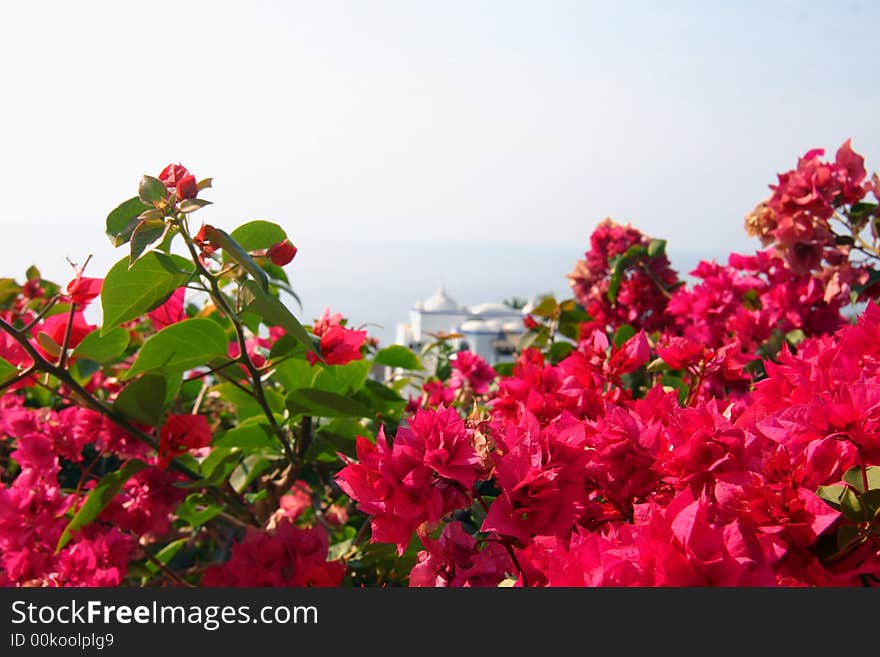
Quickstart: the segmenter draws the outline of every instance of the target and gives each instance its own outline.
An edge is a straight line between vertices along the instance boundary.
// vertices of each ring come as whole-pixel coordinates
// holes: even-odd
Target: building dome
[[[518,320],[505,321],[502,327],[503,331],[510,333],[520,333],[524,332],[524,327],[522,321]]]
[[[415,306],[419,309],[428,312],[443,312],[456,313],[461,311],[460,305],[446,293],[445,289],[442,285],[432,296]]]
[[[459,326],[459,331],[466,334],[481,333],[489,332],[491,330],[487,322],[480,320],[472,319],[464,322]]]
[[[503,304],[494,302],[488,302],[484,303],[478,304],[469,308],[471,314],[476,315],[519,315],[520,311],[511,308]]]

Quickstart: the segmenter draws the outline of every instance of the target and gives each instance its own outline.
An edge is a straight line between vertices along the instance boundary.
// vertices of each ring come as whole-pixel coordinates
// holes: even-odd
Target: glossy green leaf
[[[354,399],[370,409],[372,415],[365,415],[361,417],[372,417],[378,414],[387,419],[401,419],[407,401],[399,393],[387,386],[371,379],[367,379],[363,389],[354,395]]]
[[[295,413],[302,413],[324,417],[369,417],[373,415],[369,408],[357,400],[331,392],[314,388],[305,388],[289,392],[287,399],[288,407]]]
[[[205,239],[216,245],[223,250],[224,257],[227,256],[240,265],[249,273],[264,292],[268,291],[269,280],[266,273],[234,238],[223,230],[206,224],[204,233]]]
[[[126,385],[117,397],[114,403],[114,408],[130,419],[151,426],[157,426],[162,423],[167,395],[167,381],[165,377],[158,374],[147,374]]]
[[[862,470],[860,466],[855,466],[847,471],[843,476],[843,481],[849,484],[859,492],[865,492]],[[880,466],[867,466],[866,471],[868,486],[868,490],[880,489]]]
[[[56,552],[60,550],[70,541],[73,532],[85,526],[94,520],[112,500],[127,480],[149,465],[144,462],[136,459],[132,459],[119,469],[104,476],[90,492],[85,501],[70,521],[60,537],[56,548]]]
[[[189,538],[181,538],[166,545],[158,552],[153,556],[157,561],[163,565],[167,565],[180,551],[188,542]],[[150,573],[155,573],[159,571],[159,566],[148,560],[145,566]]]
[[[140,215],[151,208],[136,196],[122,203],[109,214],[106,220],[106,233],[112,244],[116,247],[128,242],[135,228],[139,222]]]
[[[544,296],[539,302],[531,311],[530,314],[540,317],[549,317],[558,311],[558,304],[556,300],[553,296]]]
[[[254,251],[268,248],[288,238],[285,232],[278,224],[263,220],[253,220],[238,227],[232,231],[231,236],[245,251]]]
[[[667,242],[663,239],[652,239],[647,248],[647,255],[649,258],[653,258],[665,255],[665,251]]]
[[[637,331],[631,324],[623,324],[618,327],[613,336],[612,341],[615,347],[619,348],[631,338],[636,335]]]
[[[549,351],[549,355],[551,363],[556,364],[568,357],[574,349],[574,345],[568,342],[558,341],[552,344]]]
[[[144,204],[153,205],[166,198],[169,193],[165,185],[158,178],[144,174],[139,184],[138,191],[138,197]]]
[[[103,320],[101,331],[105,334],[120,324],[137,318],[164,302],[177,289],[186,284],[192,275],[193,267],[191,262],[178,256],[165,254],[154,251],[144,255],[129,269],[129,258],[125,257],[114,265],[105,278],[101,293]]]
[[[165,221],[161,219],[155,219],[151,220],[143,220],[137,225],[132,233],[130,241],[130,249],[129,266],[131,267],[149,248],[157,245],[162,239],[167,229]]]
[[[223,512],[223,508],[212,501],[208,497],[203,494],[197,493],[192,493],[175,509],[175,515],[194,528],[200,527],[218,515]]]
[[[311,387],[317,375],[322,369],[320,365],[313,366],[305,360],[300,358],[290,358],[279,363],[274,369],[271,378],[276,381],[286,390],[292,390]]]
[[[228,338],[222,328],[213,320],[202,318],[192,318],[168,326],[146,340],[138,353],[136,360],[128,371],[123,374],[123,380],[129,379],[143,372],[154,371],[177,373],[208,363],[213,358],[226,357],[228,349]]]
[[[612,304],[616,303],[617,296],[622,280],[624,271],[638,259],[647,255],[647,249],[640,245],[633,245],[623,254],[611,258],[609,262],[609,266],[612,272],[607,295]]]
[[[374,362],[380,364],[395,368],[400,368],[408,370],[419,370],[423,369],[422,363],[417,355],[411,350],[401,345],[392,345],[380,350],[374,357]]]
[[[839,510],[841,499],[846,488],[845,486],[839,485],[832,485],[828,486],[819,486],[816,492],[817,496],[834,508]]]
[[[852,488],[846,487],[840,499],[840,511],[850,520],[856,522],[860,522],[866,519],[866,511],[858,495],[854,492]]]
[[[310,351],[320,358],[320,354],[316,349],[311,335],[293,315],[279,300],[265,292],[253,280],[246,280],[241,286],[250,293],[252,299],[249,305],[248,309],[260,315],[267,323],[283,328],[289,336],[293,337]]]
[[[259,454],[253,454],[247,456],[229,476],[229,481],[236,492],[241,493],[258,477],[272,467],[272,461]]]
[[[0,357],[0,384],[12,378],[18,374],[19,370],[13,365],[6,360]]]
[[[183,199],[177,206],[179,211],[185,214],[188,214],[197,211],[197,210],[212,204],[212,202],[204,199],[193,198],[195,199]]]
[[[270,434],[269,429],[266,425],[255,423],[238,426],[229,430],[213,442],[216,447],[240,448],[246,450],[255,449],[276,449],[278,446],[277,438]]]
[[[371,364],[363,359],[343,365],[336,365],[324,366],[315,377],[311,387],[345,396],[355,393],[363,387],[371,369]]]
[[[88,334],[72,352],[72,356],[76,358],[85,358],[100,363],[106,363],[115,361],[124,353],[130,343],[130,334],[125,328],[117,327],[102,335],[99,329]]]
[[[5,305],[21,293],[22,289],[20,285],[19,286],[13,278],[0,278],[0,305]]]

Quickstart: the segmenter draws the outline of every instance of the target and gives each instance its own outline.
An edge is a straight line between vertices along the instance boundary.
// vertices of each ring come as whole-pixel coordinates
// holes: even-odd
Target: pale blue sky
[[[880,90],[877,80],[879,4],[867,2],[285,2],[4,2],[0,11],[0,174],[3,196],[0,217],[4,238],[2,276],[17,275],[34,260],[53,277],[66,278],[65,255],[77,261],[93,252],[96,276],[121,256],[103,236],[104,217],[115,204],[132,195],[142,172],[156,173],[168,161],[182,161],[199,176],[214,176],[216,188],[205,195],[217,204],[199,215],[226,229],[252,218],[272,218],[284,226],[302,252],[290,269],[304,293],[321,296],[308,261],[332,262],[334,243],[347,242],[337,275],[355,282],[379,261],[395,261],[394,249],[382,246],[398,237],[550,244],[581,251],[594,224],[605,216],[631,221],[653,235],[669,237],[671,251],[713,253],[755,248],[742,231],[742,215],[766,194],[775,172],[792,167],[798,155],[817,145],[833,150],[848,136],[873,166],[880,166]],[[560,262],[560,278],[572,263]]]

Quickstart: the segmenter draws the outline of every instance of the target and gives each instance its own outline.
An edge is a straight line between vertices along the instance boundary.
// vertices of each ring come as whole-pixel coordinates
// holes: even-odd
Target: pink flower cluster
[[[821,560],[820,539],[854,523],[817,495],[818,488],[840,483],[849,468],[880,464],[880,308],[872,304],[856,325],[804,342],[796,355],[785,349],[739,410],[717,398],[680,405],[676,394],[656,385],[642,398],[597,399],[589,411],[564,392],[580,386],[570,364],[540,365],[533,353],[525,353],[512,377],[501,381],[502,392],[525,379],[549,382],[558,403],[497,397],[496,411],[486,429],[492,441],[488,462],[476,456],[476,432],[449,409],[419,410],[390,446],[384,434],[374,443],[359,439],[359,460],[339,473],[340,484],[373,519],[373,540],[397,543],[401,553],[415,533],[425,546],[411,575],[411,585],[496,585],[509,573],[527,585],[692,586],[855,585],[865,577],[880,578],[880,539],[869,532],[835,563]],[[480,492],[495,489],[476,536],[450,521],[436,539],[432,532],[456,510],[485,503]],[[632,345],[615,353],[638,353],[642,349]],[[536,386],[525,385],[537,395],[547,395]],[[645,362],[642,354],[629,363]],[[637,346],[644,336],[631,338]]]
[[[636,266],[627,267],[622,276],[615,300],[609,299],[614,258],[623,257],[631,247],[648,247],[651,240],[630,225],[622,226],[607,218],[595,229],[590,239],[591,248],[585,254],[585,258],[578,261],[569,277],[575,297],[593,319],[593,326],[604,330],[608,326],[627,324],[650,331],[663,326],[664,322],[663,314],[668,300],[668,292],[676,287],[679,282],[677,274],[671,267],[666,255],[641,258]]]
[[[56,547],[68,522],[67,512],[77,507],[79,496],[63,491],[59,483],[60,455],[71,462],[81,462],[83,448],[97,437],[86,429],[92,421],[89,411],[72,408],[57,413],[47,409],[24,408],[16,395],[5,395],[0,406],[0,432],[8,439],[14,439],[15,449],[10,455],[21,469],[10,484],[0,483],[0,583],[7,585],[50,586],[117,586],[125,579],[129,562],[135,555],[138,541],[128,532],[132,527],[124,513],[117,523],[95,523],[76,533],[71,541],[56,554]],[[105,433],[97,440],[105,440],[110,437]]]

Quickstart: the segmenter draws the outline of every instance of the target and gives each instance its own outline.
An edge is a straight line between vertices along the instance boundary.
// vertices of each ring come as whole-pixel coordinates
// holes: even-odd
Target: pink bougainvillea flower
[[[158,176],[159,180],[163,182],[168,189],[175,189],[186,177],[191,175],[184,165],[177,163],[179,164],[170,164],[166,166]]]
[[[38,338],[36,346],[39,351],[49,358],[57,358],[59,354],[49,352],[45,346],[39,342],[39,334],[45,334],[57,347],[62,347],[65,343],[65,336],[68,336],[67,343],[68,349],[74,349],[90,333],[97,327],[87,323],[82,312],[76,311],[73,315],[73,321],[69,323],[69,313],[61,313],[47,318],[41,323],[34,327],[33,332],[34,336]],[[68,334],[68,324],[70,324],[69,337]]]
[[[203,415],[185,414],[170,414],[160,431],[159,454],[158,466],[163,469],[167,468],[173,458],[190,450],[210,446],[212,435],[207,419]]]
[[[194,199],[198,194],[198,186],[195,177],[191,174],[187,174],[177,181],[177,184],[175,189],[177,197],[182,200],[185,199]]]
[[[453,368],[452,377],[454,387],[463,387],[467,385],[475,394],[484,394],[488,392],[489,386],[497,376],[495,370],[480,356],[470,351],[465,350],[457,353],[451,363]]]
[[[288,238],[268,248],[267,255],[276,266],[283,266],[289,264],[294,258],[298,251],[297,247],[291,243]]]
[[[497,542],[489,542],[483,550],[479,549],[475,538],[465,532],[461,522],[454,521],[445,526],[439,538],[435,540],[426,535],[420,537],[427,549],[418,553],[417,562],[410,572],[409,587],[493,587],[498,585],[512,568],[510,558],[502,545]]]
[[[361,348],[367,337],[367,331],[350,330],[340,325],[333,325],[324,332],[320,340],[320,352],[324,362],[330,365],[343,365],[362,358]],[[319,359],[313,352],[307,352],[307,358],[313,366]]]
[[[100,294],[104,279],[83,277],[79,273],[73,280],[69,282],[66,288],[67,295],[71,301],[81,307],[86,306]]]
[[[166,301],[149,312],[148,315],[155,330],[159,331],[167,326],[174,324],[181,321],[186,318],[184,307],[184,301],[186,289],[182,287],[174,291]]]
[[[202,586],[217,587],[331,587],[340,585],[345,573],[345,565],[339,561],[327,561],[329,542],[326,530],[322,527],[298,528],[285,518],[274,529],[265,531],[249,528],[243,540],[233,546],[231,558],[224,564],[207,569],[202,580]]]
[[[321,316],[314,324],[312,328],[312,331],[316,336],[321,337],[332,327],[341,325],[344,316],[340,313],[335,313],[331,314],[329,308],[325,308]]]

